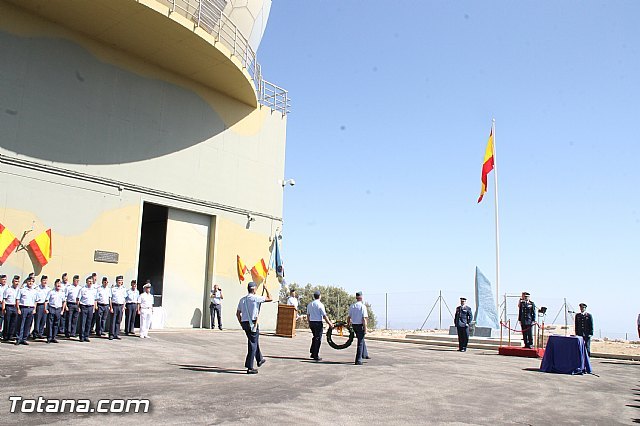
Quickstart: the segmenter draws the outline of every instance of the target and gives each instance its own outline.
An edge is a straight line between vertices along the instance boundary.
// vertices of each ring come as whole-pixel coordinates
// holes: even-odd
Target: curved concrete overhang
[[[157,66],[193,80],[255,108],[259,107],[255,84],[252,77],[242,63],[228,48],[189,19],[176,12],[172,12],[162,1],[150,0],[6,0],[16,6],[30,11],[39,16],[115,48],[129,53]]]

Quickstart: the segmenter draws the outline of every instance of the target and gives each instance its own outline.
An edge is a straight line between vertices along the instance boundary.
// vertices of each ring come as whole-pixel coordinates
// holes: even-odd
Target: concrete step
[[[370,340],[392,342],[417,344],[430,346],[434,346],[455,348],[459,347],[457,341],[432,340],[424,339],[401,338],[391,337],[367,336],[366,338]],[[498,346],[493,345],[489,345],[478,343],[469,343],[468,348],[475,349],[479,349],[492,350],[497,351]]]
[[[407,334],[405,337],[408,339],[416,339],[443,342],[454,342],[457,346],[457,336],[447,335],[429,335],[411,334]],[[500,340],[493,338],[480,338],[472,337],[469,339],[469,343],[479,344],[498,347],[500,344]],[[510,343],[514,346],[518,346],[521,345],[521,340],[516,340],[512,339]],[[503,341],[503,345],[507,345],[509,340],[505,339]]]

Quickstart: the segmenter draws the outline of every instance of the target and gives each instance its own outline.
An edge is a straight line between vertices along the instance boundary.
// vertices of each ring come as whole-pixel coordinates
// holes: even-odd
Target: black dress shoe
[[[86,342],[90,342],[89,338],[85,338],[84,341]]]
[[[257,366],[260,367],[266,362],[266,359],[263,358],[263,359],[257,362]]]
[[[372,358],[369,356],[363,356],[363,359],[367,359],[368,360]]]
[[[313,358],[316,362],[322,361],[322,358],[320,357],[317,357]]]
[[[46,343],[49,344],[51,343],[51,341],[47,339]]]
[[[363,363],[361,362],[355,362],[355,365],[363,365]]]
[[[18,345],[20,344],[20,341],[17,341],[13,344]]]
[[[119,336],[115,336],[114,339],[118,340],[122,340],[121,339]]]
[[[258,374],[258,370],[256,369],[247,369],[247,374]]]
[[[22,341],[21,344],[24,345],[28,345],[30,344],[26,341]]]
[[[113,337],[109,337],[108,340],[113,340]]]
[[[50,341],[53,343],[59,343],[57,339],[54,339]]]

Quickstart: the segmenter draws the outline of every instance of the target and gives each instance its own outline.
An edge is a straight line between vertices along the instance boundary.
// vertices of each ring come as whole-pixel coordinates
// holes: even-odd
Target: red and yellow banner
[[[0,223],[0,264],[4,264],[7,259],[16,248],[19,244],[19,240],[7,229]]]
[[[494,168],[494,144],[493,125],[492,127],[485,153],[484,160],[482,168],[481,181],[482,185],[478,203],[482,201],[484,195],[487,191],[487,185],[488,175]]]
[[[247,272],[247,268],[242,261],[238,254],[237,259],[237,269],[238,277],[240,281],[244,281],[244,276]]]
[[[251,269],[252,280],[258,285],[262,283],[267,277],[268,269],[263,258]]]
[[[49,229],[42,233],[29,243],[29,246],[41,266],[43,266],[47,264],[51,258],[52,252],[51,229]]]

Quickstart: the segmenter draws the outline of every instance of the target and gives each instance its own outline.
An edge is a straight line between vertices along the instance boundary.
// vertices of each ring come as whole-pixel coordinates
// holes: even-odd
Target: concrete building
[[[240,286],[236,272],[236,255],[240,255],[250,269],[260,258],[269,259],[270,239],[281,225],[287,112],[289,102],[286,91],[264,80],[256,56],[269,13],[271,0],[0,0],[0,222],[26,244],[44,230],[52,228],[52,259],[42,269],[29,251],[19,247],[0,268],[0,273],[25,275],[31,271],[54,278],[65,272],[87,276],[93,271],[114,281],[115,275],[125,275],[125,284],[136,278],[140,286],[149,278],[166,327],[209,327],[208,297],[213,281],[220,284],[224,292],[223,323],[226,328],[239,327],[234,316],[238,299],[246,293],[246,281]],[[277,305],[266,304],[260,319],[264,329],[275,328]],[[279,285],[274,276],[269,278],[269,287],[277,296]]]

